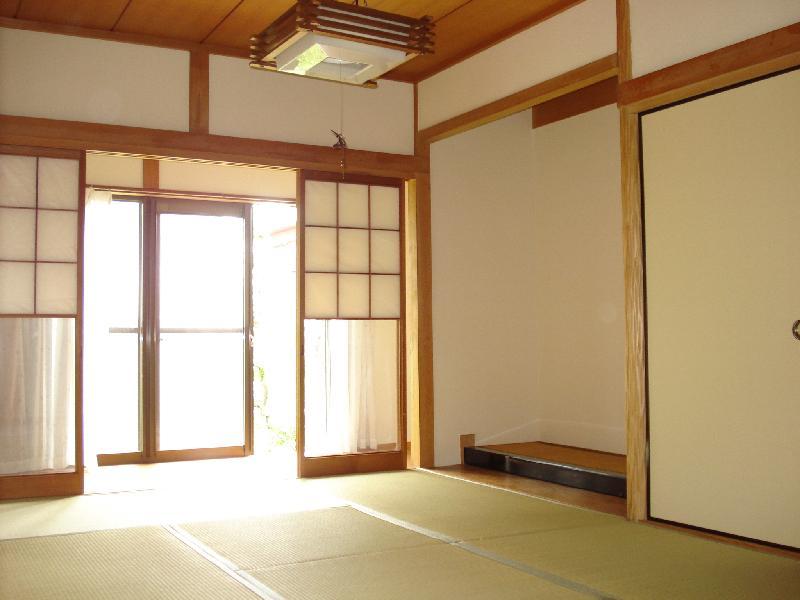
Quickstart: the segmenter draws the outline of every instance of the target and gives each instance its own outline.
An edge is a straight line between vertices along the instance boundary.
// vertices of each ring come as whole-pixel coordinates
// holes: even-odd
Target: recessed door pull
[[[800,320],[798,320],[794,322],[792,329],[792,333],[795,339],[796,339],[800,342]]]

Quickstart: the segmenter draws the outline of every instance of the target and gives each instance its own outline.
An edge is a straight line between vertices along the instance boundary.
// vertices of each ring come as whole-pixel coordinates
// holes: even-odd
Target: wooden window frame
[[[394,470],[404,470],[407,466],[407,448],[406,323],[405,204],[405,180],[365,175],[346,175],[339,173],[299,170],[297,176],[297,358],[296,364],[297,390],[296,422],[297,472],[299,478]],[[305,457],[305,373],[304,350],[305,292],[305,184],[308,180],[328,182],[395,187],[399,190],[400,278],[400,316],[396,319],[379,318],[343,319],[336,318],[323,320],[387,320],[397,322],[397,402],[397,444],[395,450],[383,450],[361,453],[309,457]],[[337,310],[338,314],[338,263],[337,259]],[[337,224],[338,220],[338,205],[337,201]]]
[[[253,350],[251,344],[253,325],[252,302],[252,206],[248,203],[199,200],[184,197],[180,198],[130,194],[122,195],[114,194],[113,201],[133,201],[141,205],[140,300],[139,400],[140,416],[140,436],[139,451],[119,453],[102,453],[97,455],[98,466],[168,462],[217,458],[245,457],[253,453],[254,424],[253,407]],[[242,217],[245,230],[243,354],[244,362],[244,445],[207,448],[159,449],[159,331],[159,268],[160,246],[159,217],[163,214],[173,214]]]
[[[84,242],[85,202],[85,180],[86,166],[85,151],[0,144],[0,154],[36,157],[38,162],[38,158],[55,158],[77,160],[79,165],[78,196],[76,310],[75,314],[2,314],[0,318],[37,319],[42,318],[55,318],[74,319],[75,333],[75,421],[74,425],[75,447],[75,468],[73,472],[9,475],[0,475],[0,499],[71,495],[82,494],[84,489],[83,435],[83,324]],[[38,192],[37,194],[37,209],[38,213]],[[36,277],[34,273],[34,287]]]

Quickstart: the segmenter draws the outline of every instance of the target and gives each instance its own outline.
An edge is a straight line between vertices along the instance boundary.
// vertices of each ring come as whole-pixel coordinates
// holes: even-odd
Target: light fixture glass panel
[[[307,273],[305,276],[305,318],[320,319],[335,318],[337,314],[337,275],[333,273]]]
[[[375,230],[371,232],[371,272],[376,273],[396,274],[400,273],[400,245],[399,232],[391,231]]]
[[[310,180],[305,183],[305,225],[337,226],[337,192],[336,183],[332,182],[314,181]]]
[[[337,268],[337,230],[332,228],[307,227],[305,230],[305,267],[306,271],[336,272]]]
[[[36,221],[36,211],[31,209],[20,209],[0,208],[0,260],[35,260]]]
[[[343,274],[339,276],[339,318],[369,318],[369,275]]]
[[[400,298],[400,275],[371,275],[371,316],[374,318],[386,318],[393,319],[400,318],[400,311],[401,307]]]
[[[400,226],[400,201],[399,188],[395,187],[375,186],[370,186],[370,215],[371,227],[375,228],[399,230]]]
[[[339,271],[347,273],[369,273],[369,232],[366,230],[354,229],[339,229]]]
[[[339,227],[363,227],[365,228],[369,226],[368,200],[368,185],[339,183]]]
[[[40,314],[77,314],[77,264],[60,264],[38,263],[36,271],[36,311]]]
[[[0,206],[36,207],[36,157],[1,154],[0,159]]]
[[[65,159],[40,158],[38,172],[38,208],[52,208],[78,210],[78,200],[79,164],[77,160]]]
[[[37,259],[43,261],[65,261],[72,262],[77,261],[78,216],[76,212],[40,210],[38,216]]]
[[[34,314],[34,263],[14,263],[0,262],[0,314]]]

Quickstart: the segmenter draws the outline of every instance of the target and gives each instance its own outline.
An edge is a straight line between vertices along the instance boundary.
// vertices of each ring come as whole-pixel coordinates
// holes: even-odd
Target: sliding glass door
[[[159,203],[158,324],[158,450],[163,452],[202,448],[228,448],[234,453],[245,445],[245,372],[247,346],[245,342],[246,313],[245,306],[245,225],[240,204],[212,214],[191,214],[167,203]],[[183,209],[194,210],[193,206],[182,205]]]
[[[100,465],[240,456],[252,453],[252,418],[250,326],[250,209],[249,205],[164,199],[115,199],[105,209],[105,217],[90,221],[89,237],[103,225],[114,234],[105,237],[105,275],[89,270],[89,302],[115,306],[101,323],[91,323],[95,337],[90,339],[89,379],[99,381],[89,394],[90,439]]]

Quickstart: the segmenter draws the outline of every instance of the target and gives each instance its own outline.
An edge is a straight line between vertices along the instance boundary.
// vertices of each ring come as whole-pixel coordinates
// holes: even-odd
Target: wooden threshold
[[[141,452],[136,452],[112,454],[101,454],[97,455],[98,467],[134,464],[144,464],[155,463],[199,460],[246,457],[244,446],[231,446],[229,447],[188,449],[180,450],[158,450],[153,457],[147,457]]]
[[[335,456],[313,457],[304,457],[298,461],[299,469],[299,476],[302,478],[386,471],[401,470],[406,469],[406,451],[398,451],[388,452],[375,452]]]
[[[40,497],[69,496],[83,494],[83,474],[82,470],[69,473],[57,473],[0,476],[0,500]]]

